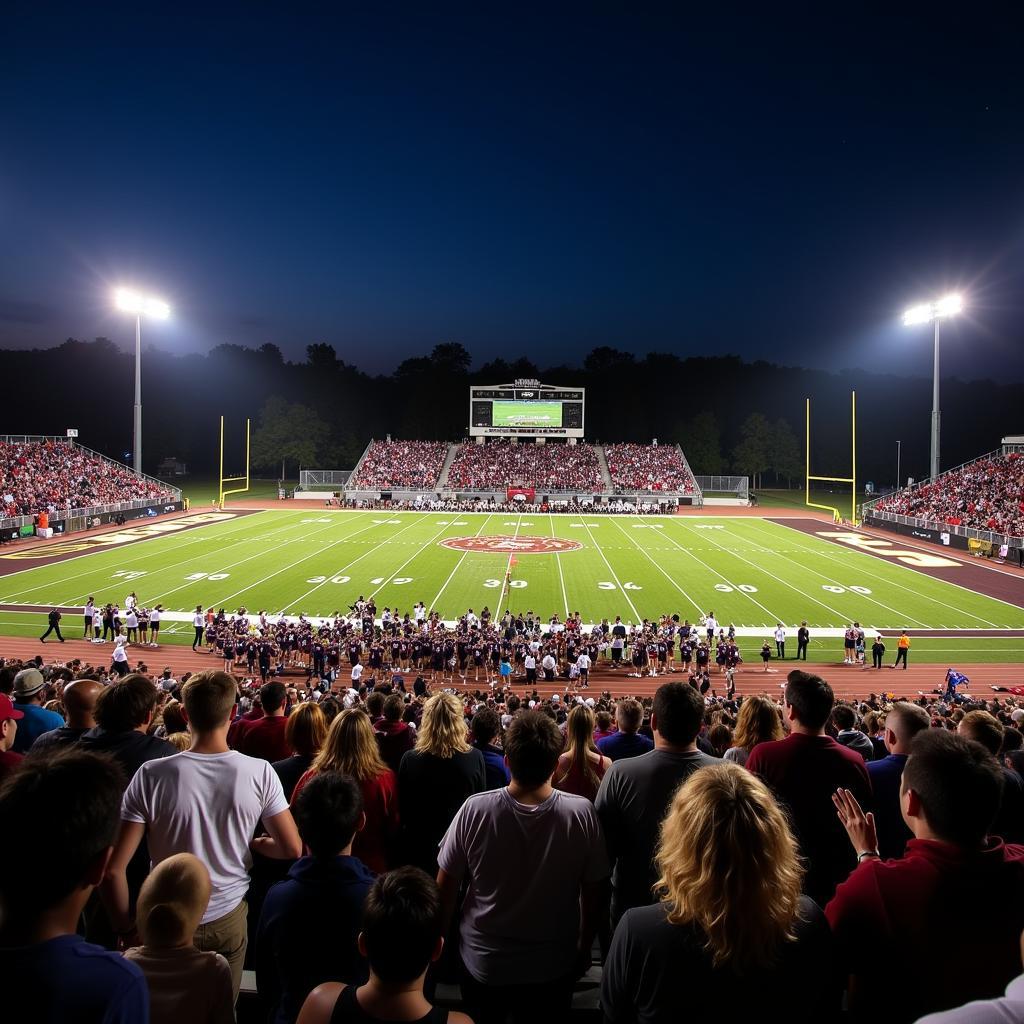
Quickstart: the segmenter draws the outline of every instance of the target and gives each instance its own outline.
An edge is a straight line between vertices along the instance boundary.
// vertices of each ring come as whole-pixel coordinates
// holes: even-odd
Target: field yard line
[[[1015,604],[1006,600],[988,595],[983,595],[994,601],[1012,608],[1018,612],[1024,609],[1024,605]],[[915,566],[905,563],[888,562],[882,564],[898,564],[903,567],[932,579],[938,578],[930,576]],[[919,545],[909,542],[903,537],[898,537],[899,543],[933,555],[933,552]],[[971,590],[967,587],[949,580],[942,580],[947,584],[962,590],[970,594],[977,596],[977,592]],[[978,566],[989,571],[998,572],[1003,575],[1015,575],[991,566]],[[971,564],[954,555],[950,554],[947,557],[963,565]],[[888,538],[878,537],[877,535],[868,533],[867,536],[877,539],[883,540]],[[859,550],[863,553],[867,553],[867,549],[852,548],[852,550]],[[794,532],[804,536],[800,531],[794,530]],[[895,539],[889,543],[896,543]],[[1008,628],[1010,627],[997,627],[995,628]]]
[[[505,578],[502,585],[502,590],[496,610],[500,614],[502,601],[505,599],[506,592],[508,592],[510,602],[510,590],[508,584],[512,566],[512,559],[514,556],[514,550],[510,552],[506,568]],[[519,513],[513,538],[515,540],[521,527],[522,513]]]
[[[693,606],[697,611],[699,615],[704,611],[696,602],[656,560],[651,554],[630,535],[626,532],[616,519],[615,524],[622,533],[634,544],[669,581]]]
[[[221,572],[226,569],[230,569],[255,559],[265,557],[266,551],[261,549],[254,554],[233,563],[229,563],[207,575],[214,575]],[[187,580],[184,584],[161,593],[149,599],[153,601],[160,599],[200,582],[202,580]],[[313,531],[305,535],[304,539],[317,536],[321,533],[329,530],[338,524],[332,524],[320,530]],[[295,524],[291,524],[293,529]],[[212,602],[215,604],[219,602]]]
[[[428,607],[428,612],[434,611],[438,601],[454,577],[469,552],[468,550],[463,552],[452,571]],[[480,536],[484,529],[490,521],[494,514],[487,515],[476,534],[473,536]]]
[[[729,586],[733,587],[734,592],[742,594],[771,618],[775,622],[781,621],[780,617],[747,593],[741,590],[725,576],[706,562],[694,555],[692,551],[682,545],[666,530],[662,532],[667,540],[718,577]],[[762,625],[768,626],[770,624],[766,623]]]
[[[927,598],[932,602],[984,623],[994,628],[1003,628],[996,624],[976,614],[954,606],[935,598]],[[906,585],[887,580],[885,577],[868,569],[863,569],[864,574],[870,577],[913,594],[919,597],[919,593]],[[823,557],[840,564],[844,564],[838,556],[825,551],[819,553],[816,549],[794,542],[800,549],[815,554],[819,554]],[[894,568],[909,568],[909,566],[881,561],[874,556],[868,556],[871,562],[878,562]],[[790,527],[786,527],[798,538],[805,536],[799,531],[794,530]],[[868,555],[868,551],[859,551],[858,553]],[[775,536],[768,531],[766,535]],[[859,549],[850,549],[856,553]],[[754,525],[753,530],[759,529]],[[928,577],[932,579],[938,579],[935,577]],[[938,581],[943,583],[948,581]]]
[[[63,560],[59,563],[50,563],[40,566],[32,566],[3,575],[0,579],[0,588],[5,580],[55,564],[63,564],[80,559],[106,554],[115,554],[122,551],[128,551],[144,547],[149,541],[165,539],[169,540],[189,538],[185,544],[173,546],[170,550],[177,550],[192,543],[199,543],[209,538],[196,538],[196,534],[213,527],[235,525],[241,522],[253,522],[258,516],[254,515],[233,520],[211,523],[189,529],[183,534],[164,534],[142,539],[120,547],[99,548],[81,553]],[[45,587],[50,583],[10,593],[4,600]],[[151,554],[141,554],[120,564],[128,565],[135,561],[151,558]],[[90,569],[84,572],[64,578],[69,581],[91,574],[99,570]],[[76,534],[70,534],[65,536],[72,539]],[[234,535],[235,531],[231,531],[228,536]]]
[[[418,525],[422,521],[418,518],[413,517],[409,524],[368,550],[364,554],[326,575],[324,581],[315,585],[308,591],[280,609],[278,613],[283,614],[287,609],[304,600],[323,586],[331,578],[347,570],[357,563],[412,527]],[[312,556],[324,552],[315,552],[257,582],[246,589],[250,589],[291,568]],[[323,551],[327,550],[379,524],[374,524],[329,544]],[[239,591],[231,595],[226,600],[245,592]],[[378,512],[381,510],[370,510]]]
[[[787,583],[774,573],[737,553],[726,548],[724,544],[720,544],[716,541],[709,537],[708,540],[727,554],[732,555],[766,575],[776,582],[789,589],[807,598],[807,600],[822,607],[839,616],[841,621],[845,623],[849,616],[844,614],[838,609],[814,597],[789,583]],[[687,530],[695,537],[699,536],[694,529]],[[776,618],[775,622],[779,623],[786,622],[782,618]],[[689,529],[685,525],[683,529]]]
[[[218,545],[217,552],[221,553],[228,550],[232,547],[251,544],[271,538],[277,535],[294,529],[295,524],[291,523],[257,537],[248,537],[223,546]],[[155,572],[163,572],[183,565],[187,565],[194,560],[194,556],[161,567]],[[73,596],[75,597],[67,602],[74,605],[77,598],[79,603],[81,598],[89,595],[81,593]],[[206,538],[204,542],[209,543],[212,538]],[[136,581],[125,581],[132,584]],[[20,603],[7,601],[7,603]],[[214,539],[220,541],[220,537]],[[155,557],[150,554],[150,558]]]
[[[421,554],[443,534],[449,527],[450,523],[445,521],[438,532],[425,542],[404,562],[373,591],[369,593],[371,598],[378,593],[408,565],[412,561]]]
[[[761,544],[754,539],[738,534],[731,533],[726,527],[725,533],[739,540],[750,540],[758,546],[761,550],[783,559],[837,586],[845,586],[836,579],[797,561],[765,545]],[[856,597],[874,604],[898,616],[905,622],[914,623],[923,628],[931,628],[930,624],[891,607],[868,595],[859,594],[852,592]],[[808,549],[811,554],[819,554],[812,549]]]
[[[785,587],[801,595],[811,602],[827,609],[839,617],[841,621],[846,622],[848,617],[838,610],[815,598],[778,577],[774,574],[739,554],[728,549],[709,537],[707,539],[717,547],[729,554],[733,555],[742,561],[775,580]],[[684,526],[691,533],[696,537],[700,535]],[[781,618],[777,618],[775,622],[786,622]]]
[[[566,619],[569,615],[569,608],[562,567],[559,554],[556,550],[556,561],[558,568],[559,576],[565,611]],[[556,537],[552,513],[549,512],[549,519],[552,538]]]
[[[613,578],[637,619],[638,623],[642,623],[644,617],[639,613],[618,577],[615,573],[603,551],[594,538],[590,526],[584,522],[584,516],[578,517],[583,524],[587,531],[592,543],[597,550]]]

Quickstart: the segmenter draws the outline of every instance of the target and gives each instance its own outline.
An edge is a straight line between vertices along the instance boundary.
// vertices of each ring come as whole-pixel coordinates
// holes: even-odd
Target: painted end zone
[[[578,541],[552,537],[517,535],[491,535],[448,538],[439,542],[440,546],[462,551],[509,554],[559,554],[582,549],[583,544]]]
[[[185,531],[212,524],[228,521],[255,513],[239,510],[202,512],[101,533],[92,534],[84,533],[71,535],[70,539],[16,548],[0,553],[0,576],[43,565],[64,561],[80,555]]]

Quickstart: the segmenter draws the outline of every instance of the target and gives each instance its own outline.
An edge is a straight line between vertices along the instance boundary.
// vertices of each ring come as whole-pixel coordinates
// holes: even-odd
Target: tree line
[[[226,472],[241,467],[245,417],[253,418],[253,464],[261,473],[294,476],[299,468],[351,469],[371,437],[461,440],[468,429],[470,384],[502,384],[527,376],[549,384],[586,387],[585,429],[588,440],[680,443],[697,474],[739,473],[753,477],[755,486],[794,486],[804,475],[804,398],[812,398],[812,473],[847,477],[850,457],[850,390],[858,393],[858,479],[890,487],[896,480],[896,441],[902,441],[902,476],[922,477],[927,471],[931,393],[928,381],[855,369],[832,373],[738,358],[651,352],[641,356],[609,347],[594,348],[579,365],[539,366],[527,359],[494,359],[474,369],[470,352],[458,342],[445,342],[423,355],[405,359],[389,374],[369,375],[327,343],[309,345],[303,361],[287,360],[277,346],[219,345],[205,354],[177,355],[150,347],[143,352],[144,468],[152,474],[167,456],[187,462],[191,474],[208,475],[217,470],[219,415],[226,416]],[[122,459],[132,448],[133,358],[104,337],[87,342],[70,339],[50,350],[0,351],[0,380],[4,380],[1,433],[63,434],[67,426],[79,429],[81,444]],[[943,382],[943,467],[952,466],[996,448],[1002,435],[1021,432],[1019,385],[952,379]]]

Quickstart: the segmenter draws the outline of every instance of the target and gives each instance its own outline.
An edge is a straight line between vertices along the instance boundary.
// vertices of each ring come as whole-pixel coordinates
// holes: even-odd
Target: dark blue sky
[[[341,357],[376,372],[444,340],[462,341],[479,363],[498,355],[573,363],[600,343],[635,351],[724,352],[827,368],[857,365],[928,375],[931,333],[898,326],[903,306],[956,286],[968,295],[969,315],[946,330],[946,367],[964,376],[1024,376],[1024,78],[1010,5],[876,17],[848,13],[674,16],[545,4],[505,17],[452,7],[428,16],[413,6],[378,7],[375,14],[323,13],[312,6],[285,13],[268,5],[130,8],[17,4],[5,14],[0,105],[0,347],[21,348],[104,334],[127,344],[131,325],[108,308],[109,290],[122,282],[153,288],[174,306],[174,320],[144,332],[160,348],[200,352],[218,343],[277,344],[294,358],[315,340],[333,343]]]

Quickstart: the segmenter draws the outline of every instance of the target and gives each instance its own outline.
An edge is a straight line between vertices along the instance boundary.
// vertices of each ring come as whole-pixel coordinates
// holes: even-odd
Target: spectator
[[[685,1020],[751,1020],[763,1017],[765,992],[786,990],[786,1021],[825,1021],[835,1018],[840,990],[831,963],[831,936],[822,910],[801,892],[802,870],[796,842],[788,823],[766,786],[736,764],[721,763],[692,774],[673,796],[656,853],[658,904],[627,910],[616,928],[602,976],[602,1005],[606,1022],[656,1024]]]
[[[440,846],[438,883],[447,917],[453,914],[461,885],[467,885],[459,926],[464,967],[462,990],[471,1017],[478,1024],[510,1020],[514,1022],[565,1017],[570,1008],[574,982],[590,965],[591,947],[599,918],[600,894],[608,869],[600,824],[590,801],[552,789],[551,780],[562,746],[562,737],[553,720],[542,712],[528,711],[514,719],[505,735],[505,749],[513,781],[507,787],[470,797],[458,811]],[[544,867],[524,874],[520,868],[529,862]]]
[[[459,446],[449,470],[448,485],[459,490],[480,490],[503,489],[512,486],[597,493],[606,489],[595,449],[587,444],[570,445],[552,441],[541,445],[497,440],[482,445],[473,443]]]
[[[897,702],[886,715],[884,741],[888,753],[886,757],[868,762],[867,767],[871,783],[873,813],[877,831],[878,847],[881,857],[886,860],[904,856],[907,843],[913,836],[901,813],[901,785],[903,773],[914,738],[931,726],[929,716],[923,708],[904,702]]]
[[[177,854],[158,864],[144,883],[138,900],[137,917],[143,944],[126,951],[125,958],[138,966],[145,976],[150,996],[150,1024],[233,1024],[234,1016],[230,967],[224,957],[214,952],[201,952],[194,947],[193,938],[210,897],[211,888],[209,871],[199,860],[190,854]]]
[[[593,739],[595,728],[595,716],[587,705],[580,703],[569,712],[566,734],[566,750],[559,758],[552,784],[560,791],[584,797],[593,802],[596,798],[603,777],[611,761],[598,751]]]
[[[434,489],[450,446],[445,442],[411,441],[389,441],[372,441],[348,484],[351,489],[388,490],[396,488]]]
[[[272,766],[280,779],[285,796],[291,797],[301,776],[311,767],[324,742],[327,731],[326,719],[320,707],[314,702],[310,701],[301,704],[286,718],[285,743],[293,753],[290,757],[274,762]]]
[[[136,1024],[149,1018],[149,996],[140,968],[116,954],[89,943],[75,933],[82,912],[95,886],[102,880],[117,830],[118,804],[124,783],[119,767],[106,757],[69,749],[51,757],[27,759],[0,784],[0,820],[3,824],[3,840],[0,844],[0,978],[4,1020],[52,1024],[80,1021],[102,1021],[106,1024]],[[29,866],[36,882],[25,880]]]
[[[165,740],[148,734],[153,721],[157,698],[157,689],[148,677],[137,672],[124,677],[102,690],[98,697],[95,709],[96,726],[81,737],[79,744],[83,750],[109,754],[120,764],[127,780],[131,780],[143,763],[159,758],[165,758],[178,752],[176,748]]]
[[[678,446],[668,445],[613,444],[605,446],[605,456],[614,488],[618,493],[635,491],[685,493],[693,493],[694,481]]]
[[[486,790],[486,765],[482,754],[469,745],[462,703],[453,693],[442,692],[431,697],[426,702],[414,749],[406,753],[401,762],[398,779],[400,805],[402,809],[402,841],[405,861],[436,875],[438,846],[456,813],[467,797]]]
[[[57,712],[43,708],[46,698],[46,685],[43,675],[38,669],[30,667],[21,670],[15,675],[13,693],[15,709],[21,712],[23,716],[20,721],[12,748],[16,753],[25,754],[39,736],[46,732],[64,727],[65,721]]]
[[[354,708],[343,711],[331,724],[322,748],[312,766],[299,780],[292,795],[293,803],[312,779],[322,772],[336,772],[352,778],[361,789],[361,809],[365,816],[364,826],[355,837],[352,853],[376,874],[385,871],[392,859],[399,828],[399,814],[397,782],[393,772],[381,760],[369,718],[363,709]]]
[[[13,703],[6,694],[0,694],[0,782],[15,767],[23,760],[24,755],[17,753],[11,749],[15,741],[19,722],[24,717],[24,713],[16,709]]]
[[[353,852],[353,839],[365,822],[359,785],[352,778],[333,771],[326,771],[309,780],[292,804],[300,836],[309,853],[292,864],[286,879],[271,887],[263,904],[256,946],[256,970],[258,991],[268,1008],[268,1019],[275,1024],[293,1024],[307,996],[321,982],[339,982],[355,985],[365,982],[369,974],[357,941],[364,902],[374,879],[373,873]]]
[[[1004,759],[1000,756],[1004,729],[999,720],[985,710],[975,710],[967,713],[957,727],[958,734],[981,744],[990,754],[1000,767],[1004,782],[999,810],[991,826],[991,834],[1000,837],[1007,843],[1024,844],[1024,783],[1016,771],[1006,766]]]
[[[500,720],[494,711],[485,707],[476,712],[471,721],[472,747],[482,753],[485,763],[486,789],[499,789],[507,785],[511,778],[509,770],[506,765],[503,751],[495,746],[493,742],[500,731]]]
[[[367,897],[358,947],[369,962],[369,982],[358,987],[331,982],[319,985],[305,1001],[297,1024],[332,1024],[339,1021],[361,1021],[365,1024],[388,1021],[413,1021],[430,1024],[474,1024],[465,1014],[434,1009],[423,992],[427,968],[440,957],[444,945],[441,904],[436,883],[420,870],[409,866],[387,873],[374,883]]]
[[[615,761],[604,775],[595,804],[602,823],[612,865],[612,922],[616,922],[628,908],[650,905],[656,873],[653,860],[660,826],[673,794],[681,782],[699,769],[718,763],[716,759],[699,751],[695,742],[703,721],[704,703],[699,693],[686,683],[663,683],[656,692],[650,722],[655,738],[653,750],[638,757]]]
[[[776,706],[764,696],[751,696],[743,699],[737,718],[736,729],[733,738],[733,744],[723,755],[725,760],[744,766],[748,760],[750,752],[758,743],[777,740],[783,738],[783,729]]]
[[[618,701],[615,711],[617,731],[597,742],[597,750],[608,757],[612,762],[644,754],[654,749],[654,741],[640,734],[639,729],[643,720],[643,709],[641,704],[632,698]]]
[[[49,752],[77,743],[87,733],[96,727],[94,713],[99,695],[105,690],[103,684],[91,679],[80,679],[68,683],[63,689],[62,700],[67,716],[66,725],[42,734],[35,741],[29,751],[34,755],[43,752]]]
[[[908,842],[905,857],[885,862],[879,858],[873,816],[864,814],[856,797],[844,788],[834,796],[837,815],[860,862],[826,907],[843,973],[850,975],[849,1006],[856,1019],[877,1019],[878,1005],[873,997],[874,981],[898,962],[901,966],[898,983],[885,987],[885,1019],[896,1024],[915,1020],[927,1013],[998,995],[1020,970],[1018,939],[1024,926],[1024,849],[987,836],[1000,804],[1002,774],[989,753],[979,744],[944,730],[928,730],[914,738],[902,778],[901,811],[915,838]]]
[[[808,869],[805,879],[805,892],[822,907],[831,897],[837,884],[847,877],[855,862],[844,833],[838,821],[822,814],[820,809],[838,788],[851,789],[863,804],[870,798],[870,785],[864,760],[860,755],[839,744],[823,732],[835,701],[832,690],[824,679],[799,670],[789,672],[785,693],[785,710],[791,734],[782,740],[761,743],[751,751],[746,767],[764,780],[788,810]]]
[[[175,853],[192,852],[211,869],[212,895],[194,940],[197,948],[222,953],[231,965],[233,993],[237,999],[247,943],[245,899],[253,850],[277,860],[299,857],[302,848],[279,781],[269,763],[229,750],[226,739],[236,696],[235,679],[221,671],[210,670],[193,675],[183,688],[183,703],[193,737],[192,750],[144,764],[130,782],[122,807],[122,826],[104,885],[104,897],[115,929],[123,936],[134,933],[124,869],[145,835],[154,866]],[[261,821],[269,835],[251,838]]]
[[[383,717],[374,727],[375,735],[383,761],[397,775],[402,757],[406,751],[412,749],[415,744],[415,733],[403,719],[406,705],[402,696],[398,694],[391,694],[384,700]]]
[[[871,761],[874,755],[874,748],[869,737],[857,727],[858,723],[857,715],[853,708],[848,705],[842,704],[834,707],[832,713],[832,722],[837,731],[836,741],[842,745],[859,753],[865,762]]]
[[[284,760],[290,756],[291,748],[286,737],[286,727],[285,708],[287,693],[285,685],[277,681],[265,683],[260,689],[260,694],[263,716],[249,725],[242,734],[238,742],[238,750],[251,757],[261,758],[273,763]]]
[[[613,719],[610,713],[605,710],[599,710],[595,716],[595,730],[593,739],[596,747],[603,738],[613,735],[616,730],[613,724]]]

